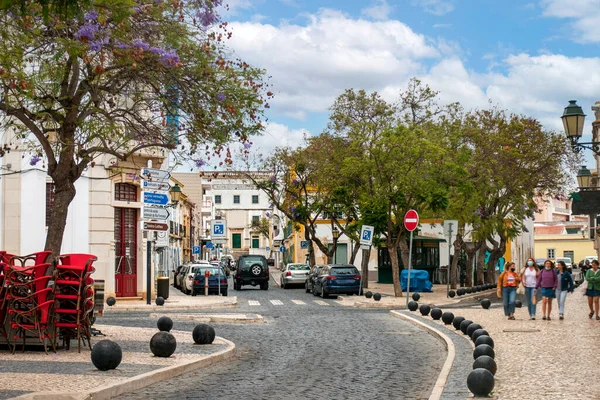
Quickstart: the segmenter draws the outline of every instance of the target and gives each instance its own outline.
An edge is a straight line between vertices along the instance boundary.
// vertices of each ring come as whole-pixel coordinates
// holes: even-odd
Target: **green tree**
[[[261,132],[263,110],[272,94],[266,88],[263,71],[252,67],[242,60],[231,58],[223,43],[231,34],[225,22],[220,22],[215,7],[221,4],[220,0],[201,0],[185,2],[98,0],[88,5],[84,2],[74,18],[66,18],[60,9],[40,5],[48,2],[24,0],[17,2],[4,2],[0,14],[0,31],[3,47],[0,58],[0,128],[14,136],[2,151],[18,148],[30,151],[32,165],[42,160],[55,184],[55,194],[45,247],[56,253],[60,252],[68,208],[75,195],[75,181],[103,154],[112,155],[118,162],[128,160],[145,149],[163,148],[177,151],[176,155],[195,161],[199,167],[210,157],[222,157],[227,164],[232,162],[227,144],[234,140],[247,144],[250,136]]]

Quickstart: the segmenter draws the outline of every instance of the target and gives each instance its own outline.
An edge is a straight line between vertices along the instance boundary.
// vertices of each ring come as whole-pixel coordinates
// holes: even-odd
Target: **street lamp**
[[[171,188],[170,193],[172,204],[174,206],[176,206],[180,200],[181,196],[181,191],[182,193],[180,186],[177,184],[176,184]]]
[[[332,232],[333,239],[334,255],[334,264],[338,263],[337,262],[337,241],[340,235],[340,233],[337,228],[337,227],[334,226]]]
[[[581,166],[578,172],[577,177],[578,187],[583,190],[590,189],[592,186],[591,181],[592,183],[592,174],[590,170],[585,166]]]

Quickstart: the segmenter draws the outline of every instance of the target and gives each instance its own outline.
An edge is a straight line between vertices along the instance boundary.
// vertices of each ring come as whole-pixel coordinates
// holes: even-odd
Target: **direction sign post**
[[[140,172],[140,176],[146,179],[162,181],[168,180],[171,176],[171,175],[168,171],[159,169],[149,168],[142,168]]]
[[[143,218],[146,219],[162,220],[166,220],[168,219],[170,215],[169,211],[165,208],[144,206],[143,209]]]
[[[412,254],[413,232],[418,226],[419,218],[418,214],[415,210],[411,209],[404,215],[404,226],[410,233],[410,237],[408,259],[408,272],[407,283],[406,306],[408,310],[410,287],[411,263]]]
[[[170,226],[166,223],[154,222],[149,222],[143,221],[142,224],[142,229],[144,230],[157,231],[168,231]]]
[[[168,181],[156,181],[142,180],[142,184],[141,185],[143,190],[147,190],[162,191],[167,192],[170,190],[171,186]]]
[[[169,202],[169,197],[166,193],[161,193],[143,192],[143,203],[146,204],[161,205],[166,206]]]

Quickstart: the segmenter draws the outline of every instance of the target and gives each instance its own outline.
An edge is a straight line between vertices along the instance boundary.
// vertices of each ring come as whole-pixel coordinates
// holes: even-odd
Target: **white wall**
[[[44,246],[46,237],[46,206],[45,202],[46,196],[46,178],[47,174],[43,171],[34,170],[21,174],[21,216],[20,221],[21,237],[19,255],[25,255],[44,250]],[[28,167],[24,165],[21,168],[25,169]],[[25,158],[24,161],[28,162]]]
[[[90,188],[90,181],[87,177],[83,176],[75,182],[76,195],[69,207],[64,236],[61,249],[61,253],[89,253],[90,219],[89,220]]]

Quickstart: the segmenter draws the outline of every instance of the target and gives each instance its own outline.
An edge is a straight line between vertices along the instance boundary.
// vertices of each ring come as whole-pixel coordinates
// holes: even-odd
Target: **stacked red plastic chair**
[[[5,261],[8,257],[8,262],[3,264],[4,278],[4,303],[6,304],[5,315],[9,330],[6,334],[7,339],[12,346],[12,350],[14,354],[19,339],[22,340],[24,350],[28,338],[39,338],[47,353],[47,339],[50,339],[50,343],[55,351],[54,343],[50,334],[51,312],[53,301],[50,297],[52,290],[48,285],[53,276],[47,274],[51,270],[52,264],[45,262],[52,252],[39,252],[24,257],[14,256],[7,257],[4,253]]]
[[[86,340],[91,351],[91,329],[94,306],[94,291],[93,287],[94,281],[91,275],[95,270],[93,264],[97,259],[94,255],[86,254],[66,254],[59,257],[60,261],[55,270],[54,296],[55,304],[54,338],[62,337],[66,349],[70,349],[70,339],[77,337],[78,341],[78,351],[81,352],[81,341]]]

